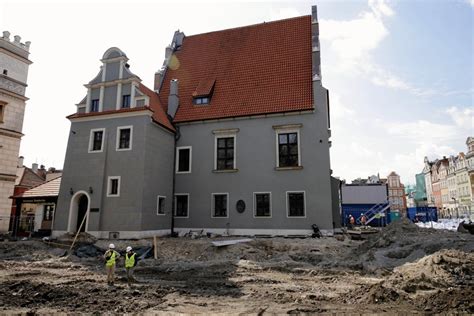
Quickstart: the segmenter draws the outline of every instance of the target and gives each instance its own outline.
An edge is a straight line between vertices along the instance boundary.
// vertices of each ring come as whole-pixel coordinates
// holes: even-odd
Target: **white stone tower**
[[[17,168],[19,151],[22,134],[22,130],[25,107],[25,102],[29,99],[25,96],[25,92],[27,85],[27,78],[29,66],[32,62],[28,59],[30,42],[21,43],[21,37],[16,34],[11,41],[9,31],[3,31],[3,37],[0,37],[0,232],[8,231],[12,205],[12,201],[9,197],[13,195]]]

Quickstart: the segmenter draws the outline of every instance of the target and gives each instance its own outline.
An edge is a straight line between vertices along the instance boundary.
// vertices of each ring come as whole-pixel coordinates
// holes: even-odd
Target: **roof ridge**
[[[290,20],[298,19],[307,17],[311,17],[311,15],[303,15],[301,16],[300,16],[288,18],[277,20],[266,22],[266,21],[249,25],[235,27],[214,31],[212,31],[201,33],[190,35],[186,35],[185,38],[201,36],[202,35],[207,35],[209,34],[222,32],[229,31],[246,28],[250,28],[259,26],[263,25],[272,24],[289,21]]]

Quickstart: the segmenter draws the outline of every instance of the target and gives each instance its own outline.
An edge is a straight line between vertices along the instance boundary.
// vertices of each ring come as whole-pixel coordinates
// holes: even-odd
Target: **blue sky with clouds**
[[[62,167],[70,124],[64,117],[75,111],[75,105],[87,93],[83,85],[94,77],[99,69],[101,56],[108,47],[117,46],[127,53],[132,71],[140,76],[146,85],[152,86],[154,72],[161,67],[165,48],[177,28],[189,35],[312,13],[310,5],[317,4],[320,22],[323,84],[330,90],[333,140],[331,158],[334,175],[350,180],[378,173],[383,176],[394,170],[400,173],[405,184],[414,182],[414,174],[421,171],[425,154],[431,159],[464,151],[466,136],[473,136],[473,76],[474,0],[416,1],[377,0],[359,1],[292,1],[282,2],[260,1],[210,1],[204,2],[143,0],[139,2],[120,0],[53,1],[45,3],[37,1],[5,0],[0,3],[0,27],[32,42],[31,58],[34,62],[30,69],[27,93],[29,98],[24,126],[24,136],[20,152],[27,163],[36,162],[51,166]]]
[[[432,159],[465,151],[465,139],[473,134],[473,52],[473,4],[466,1],[361,1],[352,3],[324,2],[319,6],[321,25],[323,64],[323,83],[330,89],[333,108],[333,134],[332,163],[335,175],[350,179],[380,172],[381,176],[385,176],[392,170],[398,171],[406,183],[414,183],[414,174],[421,171],[425,155]],[[346,11],[339,16],[337,11]]]

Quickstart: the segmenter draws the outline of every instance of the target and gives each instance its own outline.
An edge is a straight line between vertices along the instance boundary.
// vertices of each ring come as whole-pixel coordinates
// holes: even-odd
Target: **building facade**
[[[24,114],[27,98],[25,94],[27,83],[28,68],[31,62],[28,58],[29,52],[30,42],[21,43],[21,37],[17,35],[11,41],[9,32],[5,31],[0,39],[0,162],[0,232],[5,232],[9,230],[10,216],[12,201],[10,198],[14,192],[20,144],[23,135],[22,131]]]
[[[432,183],[432,170],[433,162],[428,161],[428,157],[424,157],[424,167],[422,172],[424,176],[426,195],[427,202],[429,206],[434,206],[434,201]]]
[[[456,165],[456,184],[457,198],[455,202],[458,209],[461,214],[467,214],[471,204],[472,198],[472,193],[470,179],[469,174],[469,170],[468,161],[463,153],[459,153]]]
[[[466,146],[467,144],[468,151],[466,155],[468,173],[469,185],[468,190],[469,188],[471,199],[470,204],[468,207],[468,212],[471,219],[474,218],[474,137],[468,137],[466,141]]]
[[[70,116],[71,126],[53,234],[72,233],[81,229],[99,237],[132,238],[201,229],[210,232],[240,235],[266,234],[273,235],[304,234],[311,233],[311,224],[317,224],[324,233],[331,234],[335,225],[332,212],[329,148],[330,126],[328,91],[321,85],[319,38],[319,27],[315,5],[311,16],[307,16],[190,36],[175,31],[171,45],[166,48],[164,65],[155,75],[154,91],[145,87],[139,78],[130,71],[127,56],[117,48],[111,48],[103,55],[100,73],[87,86],[88,94],[77,106],[77,113]]]
[[[466,141],[467,149],[467,155],[462,152],[455,156],[444,157],[431,163],[426,156],[424,161],[425,165],[423,172],[426,187],[427,203],[431,206],[436,206],[440,217],[472,217],[474,206],[474,137],[468,137]]]
[[[391,172],[387,177],[389,204],[390,202],[390,211],[399,211],[402,216],[406,216],[407,203],[406,202],[405,188],[403,184],[402,184],[400,180],[400,176],[395,172]]]

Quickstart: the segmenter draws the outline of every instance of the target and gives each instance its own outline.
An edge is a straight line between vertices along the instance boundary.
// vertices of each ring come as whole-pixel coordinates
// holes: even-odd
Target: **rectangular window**
[[[157,199],[157,215],[165,215],[165,196],[158,196]]]
[[[212,216],[210,217],[228,217],[228,193],[213,193],[212,196]]]
[[[117,145],[116,150],[120,151],[121,150],[131,150],[132,148],[132,138],[133,130],[132,126],[126,126],[122,127],[118,127],[117,130]]]
[[[91,100],[90,112],[98,112],[99,110],[99,99],[95,99]]]
[[[94,152],[102,152],[103,150],[104,135],[105,129],[101,128],[103,129],[92,129],[90,133],[89,148],[89,153]]]
[[[290,133],[278,133],[278,167],[294,167],[299,166],[299,141],[297,132],[292,132]]]
[[[110,176],[112,177],[108,177],[108,184],[107,193],[107,197],[116,197],[120,196],[120,183],[121,177],[119,176]]]
[[[175,194],[175,217],[189,217],[189,194]]]
[[[303,192],[287,192],[287,211],[288,217],[305,217],[305,193]]]
[[[216,142],[217,142],[216,151],[217,149],[216,156],[216,170],[230,170],[235,169],[234,149],[235,141],[235,136],[229,137],[217,137]]]
[[[6,105],[6,104],[0,101],[0,123],[3,123],[4,121],[4,113]]]
[[[176,167],[176,172],[179,173],[190,173],[191,171],[192,150],[191,147],[177,147],[177,155],[176,160],[177,158]]]
[[[129,95],[123,95],[122,100],[122,108],[130,108],[130,106],[131,96]]]
[[[254,217],[271,217],[271,193],[264,192],[260,193],[261,192],[257,193],[254,193]]]
[[[54,205],[44,205],[43,221],[52,221],[53,217],[54,209]]]

